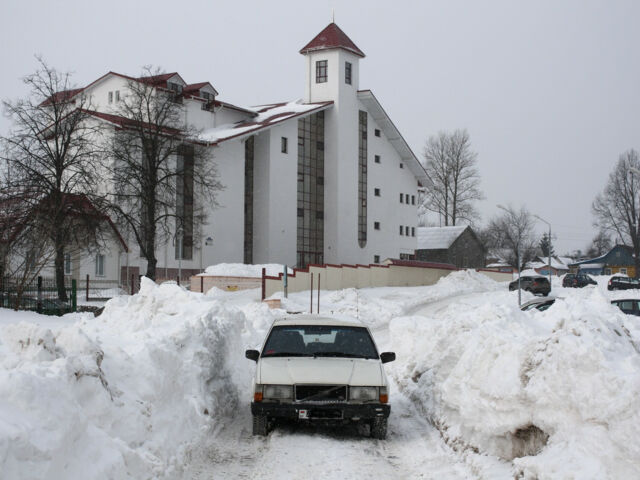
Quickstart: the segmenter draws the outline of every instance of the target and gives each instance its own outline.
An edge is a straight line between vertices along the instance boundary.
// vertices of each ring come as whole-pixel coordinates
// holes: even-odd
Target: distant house
[[[420,261],[452,264],[459,268],[483,268],[485,264],[485,258],[486,250],[470,226],[427,227],[418,227],[417,232],[417,239],[416,260]]]
[[[527,267],[535,270],[538,274],[546,276],[549,275],[549,258],[542,256],[537,256],[534,260],[527,265]],[[565,263],[561,261],[559,257],[553,256],[551,258],[551,274],[554,275],[559,276],[569,272],[569,267]]]
[[[570,264],[569,267],[571,272],[578,272],[597,275],[609,275],[618,273],[627,275],[631,277],[635,277],[635,263],[631,247],[623,245],[617,245],[606,254],[599,257],[588,259]]]

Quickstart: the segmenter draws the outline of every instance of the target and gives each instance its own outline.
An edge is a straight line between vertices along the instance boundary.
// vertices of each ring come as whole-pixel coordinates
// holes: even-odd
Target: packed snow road
[[[220,478],[261,478],[268,479],[299,478],[320,475],[324,478],[364,479],[371,478],[406,479],[412,478],[437,479],[459,479],[480,478],[469,465],[465,464],[463,457],[445,444],[437,430],[417,413],[414,406],[392,386],[392,415],[390,419],[388,437],[385,441],[373,440],[368,437],[366,427],[334,427],[287,425],[280,425],[266,437],[253,437],[251,433],[251,416],[247,406],[232,419],[206,443],[189,452],[188,463],[185,478],[203,479]]]

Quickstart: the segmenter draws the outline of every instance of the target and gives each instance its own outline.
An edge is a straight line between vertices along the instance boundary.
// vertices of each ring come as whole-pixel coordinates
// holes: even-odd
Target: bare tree
[[[480,182],[479,173],[476,166],[477,160],[477,154],[471,150],[470,136],[466,130],[457,130],[452,133],[441,132],[427,140],[423,154],[425,161],[425,166],[430,182],[426,189],[423,198],[422,209],[437,213],[443,221],[445,226],[454,225],[461,221],[471,222],[478,218],[478,213],[473,203],[484,198],[479,186]]]
[[[592,258],[601,256],[605,254],[612,249],[612,243],[610,238],[607,233],[601,230],[596,235],[593,239],[587,250],[587,256]]]
[[[2,138],[2,159],[5,163],[1,184],[3,198],[20,207],[24,230],[38,239],[47,239],[53,251],[56,283],[59,299],[68,300],[64,285],[64,263],[65,253],[70,245],[89,245],[95,243],[98,222],[83,218],[83,208],[75,203],[80,194],[84,200],[92,193],[97,182],[101,153],[96,139],[99,132],[95,123],[90,121],[91,100],[71,84],[71,74],[58,72],[39,57],[39,70],[23,79],[30,90],[30,95],[24,99],[3,102],[7,115],[13,119],[13,128],[7,137]]]
[[[490,248],[497,248],[501,249],[507,253],[504,260],[510,265],[516,268],[524,269],[525,265],[536,257],[536,239],[534,231],[535,222],[531,214],[524,206],[517,210],[510,205],[503,213],[492,218],[483,234],[485,239],[488,243]],[[521,260],[518,266],[518,256]]]
[[[164,78],[160,72],[146,68],[143,76],[129,81],[127,91],[116,110],[121,119],[121,127],[115,130],[110,149],[111,162],[110,173],[113,184],[111,207],[119,224],[125,232],[132,234],[147,262],[146,276],[155,280],[157,263],[156,250],[160,244],[173,238],[181,248],[176,248],[176,258],[191,259],[198,227],[205,221],[205,206],[216,206],[216,194],[222,188],[212,156],[211,148],[197,141],[198,132],[186,124],[181,92],[169,88],[158,79]]]
[[[614,169],[610,174],[604,191],[596,197],[592,205],[592,209],[595,219],[595,224],[603,231],[610,234],[625,245],[632,247],[635,260],[635,268],[636,278],[640,273],[640,241],[639,237],[640,231],[640,158],[637,150],[631,149],[621,155]]]

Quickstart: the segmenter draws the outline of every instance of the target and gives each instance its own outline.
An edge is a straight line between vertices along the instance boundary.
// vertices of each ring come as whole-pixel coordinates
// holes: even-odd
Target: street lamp
[[[518,235],[518,239],[516,243],[517,264],[518,276],[518,303],[521,307],[521,281],[520,258],[520,253],[519,249],[520,245],[520,239]],[[503,210],[510,216],[512,216],[512,212],[507,209],[507,208],[503,206],[498,204],[497,207]]]
[[[550,223],[543,219],[539,216],[534,214],[533,216],[539,220],[547,224],[549,228],[548,247],[548,256],[549,282],[551,288],[552,279],[551,274],[551,227]]]

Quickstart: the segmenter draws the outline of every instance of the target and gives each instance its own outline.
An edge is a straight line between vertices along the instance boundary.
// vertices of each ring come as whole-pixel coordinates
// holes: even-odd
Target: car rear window
[[[375,359],[379,358],[376,348],[367,329],[362,327],[323,325],[289,325],[285,326],[277,326],[273,328],[266,342],[262,352],[262,357],[309,356],[340,357]]]

